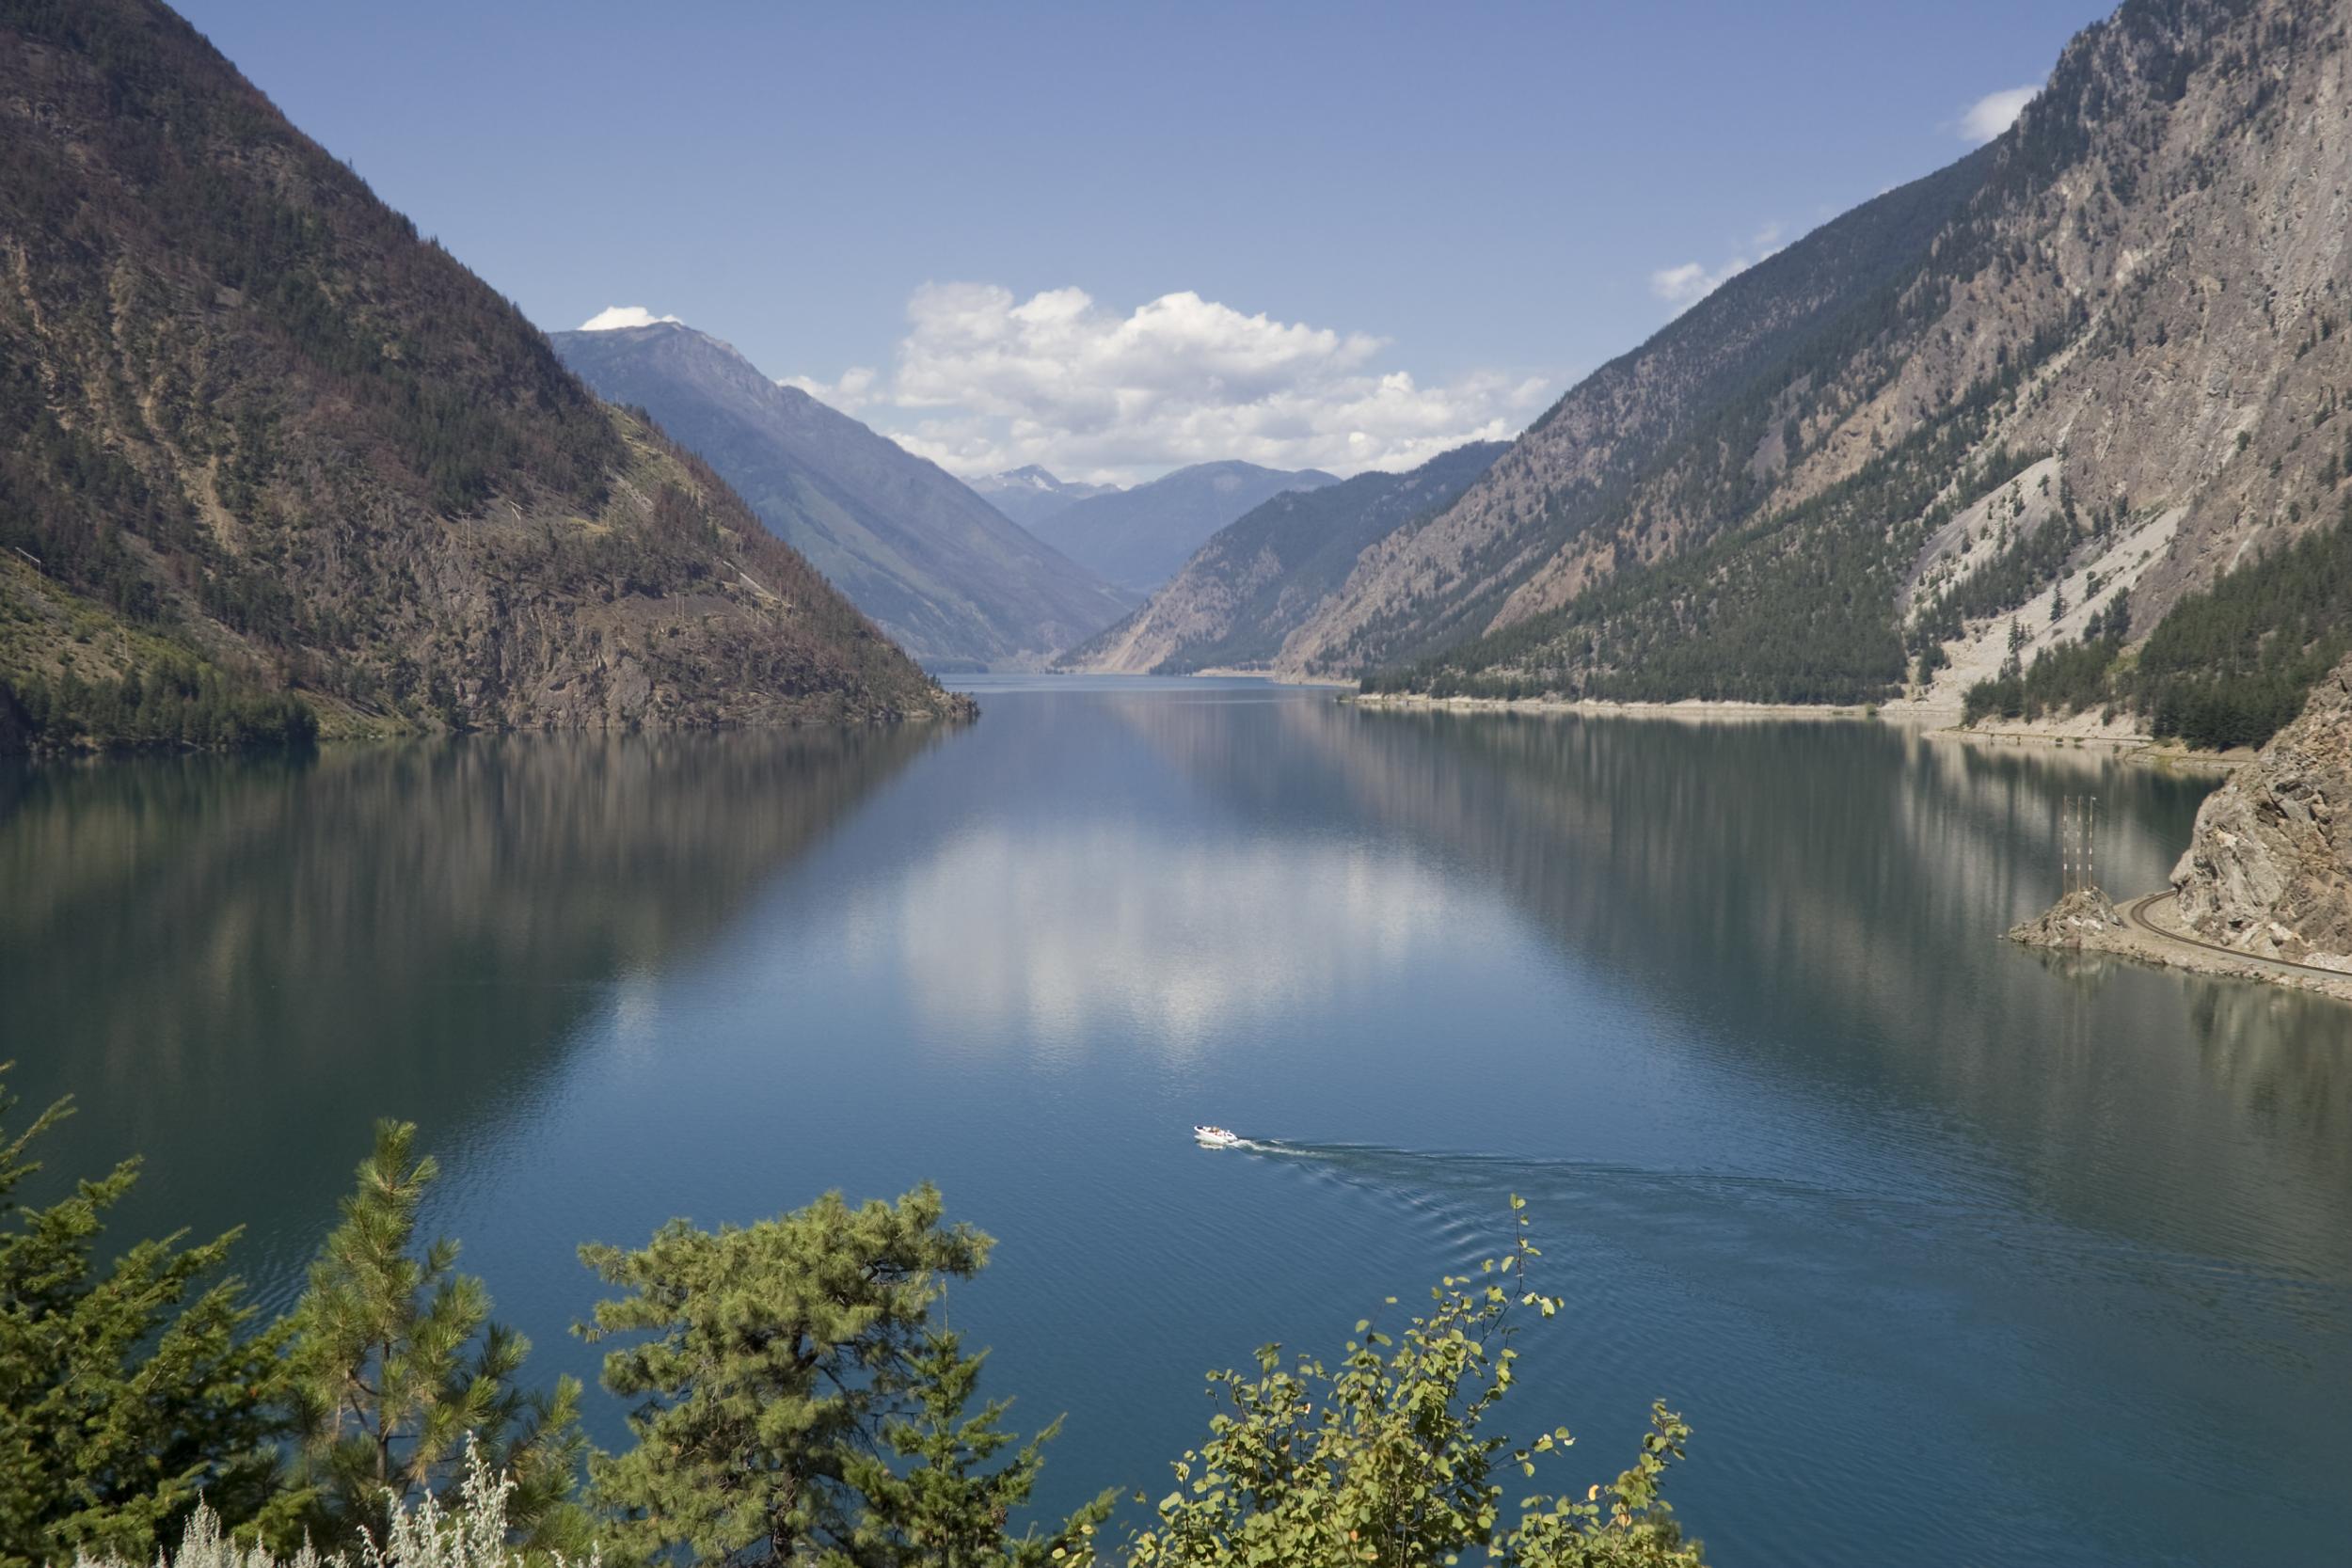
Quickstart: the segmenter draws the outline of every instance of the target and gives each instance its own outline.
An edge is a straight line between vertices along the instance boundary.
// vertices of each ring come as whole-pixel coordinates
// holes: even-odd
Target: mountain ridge
[[[856,604],[919,658],[934,665],[1033,666],[1127,612],[1135,600],[1043,543],[942,468],[796,388],[778,384],[722,340],[681,323],[551,333],[550,341],[566,364],[611,401],[644,407],[728,479],[772,531],[801,551]]]
[[[1661,451],[1717,416],[1766,368],[1807,342],[1836,332],[1839,319],[1880,291],[1930,243],[1937,228],[1983,177],[1990,156],[1980,152],[1865,203],[1729,279],[1634,349],[1612,360],[1564,394],[1451,509],[1371,548],[1334,604],[1305,628],[1288,661],[1295,673],[1331,675],[1400,661],[1489,626],[1506,603],[1646,472]],[[1414,599],[1433,608],[1416,618],[1400,608]]]
[[[969,486],[1011,519],[1033,531],[1037,524],[1079,500],[1119,492],[1122,486],[1063,481],[1040,465],[1032,464],[967,481]]]
[[[1235,459],[1187,466],[1132,488],[1080,499],[1051,514],[1035,525],[1039,537],[1119,586],[1137,594],[1149,594],[1170,578],[1209,537],[1275,494],[1338,483],[1336,477],[1317,469],[1279,470]]]
[[[707,467],[646,423],[597,403],[522,316],[296,128],[185,22],[151,0],[19,1],[0,20],[0,217],[13,282],[0,305],[0,672],[43,744],[212,744],[391,729],[775,722],[968,715],[755,518]]]
[[[1410,573],[1374,560],[1359,581],[1354,625],[1327,626],[1317,655],[1377,673],[1376,687],[1664,700],[1691,697],[1845,703],[1906,699],[1935,710],[2122,705],[2163,716],[2238,702],[2224,677],[2174,669],[2152,689],[2134,661],[2183,616],[2210,623],[2223,572],[2272,557],[2345,509],[2341,388],[2352,380],[2352,265],[2334,195],[2352,181],[2345,0],[2129,0],[2074,39],[2013,127],[1978,154],[1971,186],[1915,255],[1803,353],[1784,353],[1553,541],[1491,506],[1493,481],[1422,531]],[[1438,579],[1472,549],[1483,518],[1520,566],[1503,593],[1482,597]],[[2258,740],[2297,704],[2265,688],[2259,724],[2212,717],[2209,731]],[[1349,635],[1385,615],[1398,624],[1385,641]],[[2306,684],[2328,662],[2315,651],[2296,667]],[[1406,587],[1438,606],[1405,609]],[[1752,271],[1787,265],[1804,242]]]
[[[1063,668],[1105,673],[1189,673],[1205,668],[1272,669],[1300,627],[1330,600],[1367,546],[1454,499],[1508,448],[1506,442],[1468,443],[1402,474],[1372,470],[1331,485],[1279,493],[1212,536],[1168,584],[1130,616],[1057,661]]]

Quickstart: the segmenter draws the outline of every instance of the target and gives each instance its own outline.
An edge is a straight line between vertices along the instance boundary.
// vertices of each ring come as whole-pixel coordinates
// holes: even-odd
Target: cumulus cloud
[[[847,411],[881,410],[874,421],[911,450],[968,476],[1038,462],[1065,478],[1129,483],[1177,466],[1232,457],[1280,467],[1318,467],[1343,472],[1409,467],[1466,440],[1509,438],[1541,408],[1553,379],[1480,370],[1426,385],[1406,370],[1378,363],[1389,344],[1376,336],[1249,314],[1185,290],[1120,312],[1073,286],[1021,297],[996,284],[944,283],[918,288],[889,374],[855,368],[832,383],[800,375],[785,381]]]
[[[1650,275],[1649,285],[1652,295],[1674,304],[1686,306],[1702,298],[1744,266],[1745,262],[1736,262],[1712,272],[1700,262],[1692,261],[1655,270]]]
[[[1649,276],[1649,291],[1656,297],[1684,309],[1711,293],[1729,278],[1776,253],[1786,227],[1777,220],[1764,224],[1748,241],[1742,252],[1711,268],[1696,261],[1654,270]]]
[[[2015,121],[2026,104],[2040,90],[2039,86],[2029,85],[1996,91],[1980,98],[1965,111],[1957,123],[1957,131],[1962,139],[1977,144],[1987,142],[2001,135]]]
[[[852,367],[833,382],[827,383],[804,375],[778,377],[778,385],[799,388],[842,412],[856,413],[883,397],[879,372],[869,367]]]
[[[642,306],[612,306],[598,312],[580,325],[579,331],[597,331],[644,326],[661,323],[684,325],[676,315],[654,315]]]

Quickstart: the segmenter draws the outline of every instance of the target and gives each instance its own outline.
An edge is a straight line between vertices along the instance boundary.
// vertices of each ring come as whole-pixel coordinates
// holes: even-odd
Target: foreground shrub
[[[508,1504],[516,1483],[512,1476],[493,1473],[477,1442],[469,1435],[465,1447],[465,1475],[453,1503],[446,1507],[429,1491],[412,1505],[392,1495],[388,1500],[386,1531],[380,1540],[372,1532],[361,1530],[356,1543],[357,1568],[600,1568],[601,1557],[596,1550],[576,1561],[557,1553],[531,1557],[509,1544]],[[224,1533],[219,1516],[208,1504],[199,1502],[186,1522],[177,1552],[159,1552],[151,1568],[354,1568],[355,1559],[343,1550],[322,1557],[309,1542],[282,1560],[260,1545],[243,1544]],[[75,1568],[147,1568],[116,1556],[94,1557],[85,1553],[77,1557]]]
[[[1212,1568],[1246,1564],[1368,1564],[1379,1568],[1426,1568],[1484,1549],[1489,1561],[1524,1568],[1699,1568],[1701,1546],[1684,1539],[1660,1487],[1667,1464],[1682,1455],[1689,1428],[1659,1403],[1635,1463],[1608,1486],[1592,1485],[1580,1497],[1531,1495],[1507,1520],[1499,1469],[1534,1477],[1540,1458],[1568,1447],[1571,1434],[1560,1427],[1518,1449],[1485,1424],[1513,1386],[1515,1309],[1554,1316],[1562,1303],[1528,1288],[1527,1269],[1537,1251],[1527,1242],[1522,1200],[1513,1198],[1520,1227],[1511,1253],[1470,1276],[1448,1277],[1433,1292],[1434,1307],[1391,1337],[1363,1320],[1336,1371],[1304,1356],[1286,1370],[1279,1345],[1261,1349],[1256,1378],[1230,1370],[1210,1376],[1227,1406],[1211,1420],[1211,1439],[1173,1465],[1178,1487],[1158,1503],[1158,1523],[1132,1542],[1129,1560],[1137,1568]]]

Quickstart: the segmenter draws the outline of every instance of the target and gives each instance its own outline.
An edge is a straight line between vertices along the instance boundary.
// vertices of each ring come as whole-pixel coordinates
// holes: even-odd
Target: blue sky
[[[1703,284],[1867,197],[1965,152],[1964,117],[1986,94],[2040,83],[2068,36],[2107,8],[2092,0],[1364,6],[603,4],[185,0],[183,10],[300,124],[547,328],[571,327],[612,305],[679,316],[963,473],[1038,459],[1068,476],[1132,479],[1211,456],[1333,467],[1400,467],[1468,436],[1515,431],[1572,379],[1661,325]]]

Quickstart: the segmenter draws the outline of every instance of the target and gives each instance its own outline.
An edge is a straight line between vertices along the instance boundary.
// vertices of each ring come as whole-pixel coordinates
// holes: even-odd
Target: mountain
[[[1393,665],[1516,618],[1514,597],[1539,575],[1558,583],[1586,540],[1613,533],[1639,483],[1683,448],[1703,450],[1712,428],[1744,406],[1756,381],[1814,353],[1835,353],[1841,323],[1867,313],[1927,254],[1937,233],[1980,183],[1991,154],[1981,152],[1924,180],[1884,194],[1729,280],[1640,347],[1602,367],[1565,394],[1453,507],[1383,540],[1367,551],[1341,593],[1302,629],[1288,657],[1299,672],[1329,675]],[[1571,578],[1551,592],[1571,594],[1581,583]]]
[[[1392,667],[1376,684],[1429,690],[1856,702],[1896,698],[2022,715],[2134,705],[2160,730],[2258,742],[2283,722],[2352,630],[2352,594],[2319,593],[2305,567],[2347,557],[2333,540],[2352,470],[2342,389],[2352,383],[2352,250],[2332,193],[2352,183],[2352,113],[2343,82],[2352,0],[2132,0],[2069,43],[2044,88],[2003,136],[1953,167],[1860,208],[1737,277],[1642,347],[1575,388],[1445,515],[1368,551],[1336,602],[1294,644],[1300,668]]]
[[[600,394],[614,403],[644,408],[680,441],[707,458],[769,525],[908,650],[934,667],[1036,664],[1124,614],[1134,600],[1032,536],[953,476],[797,388],[775,384],[729,345],[682,324],[551,334],[558,355]]]
[[[2182,925],[2206,942],[2258,956],[2352,972],[2352,823],[2337,824],[2335,803],[2352,794],[2352,658],[2319,678],[2302,713],[2275,735],[2253,762],[2240,768],[2200,806],[2190,845],[2170,877]]]
[[[644,421],[597,403],[517,310],[373,196],[358,176],[295,130],[187,24],[150,0],[26,1],[0,8],[0,217],[9,284],[0,292],[0,676],[42,742],[210,742],[408,727],[679,724],[934,716],[970,711],[946,695],[755,517],[709,469]]]
[[[1466,444],[1404,474],[1370,472],[1325,487],[1279,493],[1214,535],[1144,607],[1058,661],[1066,668],[1104,672],[1184,673],[1206,668],[1262,668],[1280,660],[1286,641],[1339,592],[1364,549],[1414,519],[1450,504],[1508,449],[1503,442]]]
[[[1030,465],[969,482],[970,487],[1012,519],[1029,529],[1075,501],[1119,492],[1120,486],[1064,482],[1038,465]]]
[[[1236,461],[1190,466],[1133,488],[1077,500],[1033,524],[1038,536],[1120,587],[1146,594],[1166,581],[1213,534],[1276,494],[1335,483],[1335,477],[1318,470],[1282,471]]]

